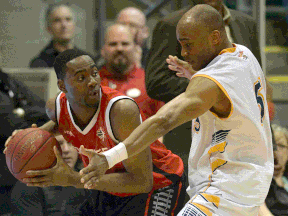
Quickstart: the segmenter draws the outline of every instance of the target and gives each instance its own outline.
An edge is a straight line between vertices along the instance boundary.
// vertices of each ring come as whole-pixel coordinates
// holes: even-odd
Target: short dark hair
[[[53,65],[54,67],[54,69],[58,79],[62,79],[62,81],[65,77],[66,73],[65,71],[67,67],[66,64],[70,61],[80,56],[87,55],[91,57],[89,54],[83,51],[79,50],[72,49],[68,49],[60,53],[56,58]]]

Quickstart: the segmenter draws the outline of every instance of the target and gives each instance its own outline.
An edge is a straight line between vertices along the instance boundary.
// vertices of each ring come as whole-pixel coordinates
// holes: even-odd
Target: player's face
[[[48,26],[48,30],[55,40],[61,41],[65,41],[70,40],[73,38],[75,28],[75,24],[74,22],[72,13],[69,8],[63,6],[63,7],[56,8],[51,14],[50,17],[50,25]]]
[[[112,29],[111,29],[106,36],[106,39],[105,44],[103,48],[103,53],[104,53],[103,57],[105,58],[107,64],[111,66],[113,68],[115,68],[115,72],[120,73],[125,73],[127,68],[129,68],[134,62],[133,53],[136,51],[134,42],[132,34],[128,32],[130,28],[116,27]],[[118,70],[116,69],[119,68]]]
[[[98,107],[100,99],[100,77],[94,61],[89,56],[85,55],[76,58],[70,61],[66,64],[67,66],[65,78],[64,77],[65,91],[66,95],[70,103],[76,103],[81,106],[92,107]]]
[[[274,176],[278,176],[282,175],[285,169],[286,164],[288,160],[288,146],[287,139],[284,133],[282,132],[276,131],[275,134],[275,141],[277,146],[277,150],[275,152],[275,160],[278,162],[275,164],[274,171]]]
[[[77,151],[72,144],[66,141],[62,135],[55,136],[55,137],[60,145],[61,147],[62,153],[62,157],[67,164],[73,169],[77,161],[78,157],[78,153]]]
[[[181,45],[181,54],[185,61],[192,65],[193,69],[197,71],[206,67],[213,58],[214,57],[211,46],[209,42],[208,35],[204,33],[195,27],[189,26],[185,25],[187,26],[182,26],[178,27],[177,25],[177,38]]]

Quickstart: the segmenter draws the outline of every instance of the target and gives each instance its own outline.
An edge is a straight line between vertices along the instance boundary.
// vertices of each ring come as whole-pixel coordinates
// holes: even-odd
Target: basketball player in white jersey
[[[177,26],[177,36],[182,48],[182,52],[185,62],[171,56],[167,60],[170,69],[176,71],[176,75],[191,79],[186,91],[164,106],[153,116],[140,125],[123,143],[120,148],[113,148],[103,154],[88,154],[84,147],[81,148],[82,153],[90,157],[90,164],[80,172],[87,187],[92,189],[106,169],[118,162],[141,152],[152,142],[176,127],[193,119],[193,140],[190,152],[189,163],[189,186],[187,191],[191,199],[178,215],[209,215],[254,216],[258,215],[259,207],[263,204],[269,188],[273,172],[273,157],[272,142],[266,97],[266,84],[264,75],[258,62],[249,49],[241,45],[230,43],[227,37],[223,21],[220,14],[213,8],[207,5],[197,5],[190,10],[182,17]],[[175,143],[176,146],[182,143]]]

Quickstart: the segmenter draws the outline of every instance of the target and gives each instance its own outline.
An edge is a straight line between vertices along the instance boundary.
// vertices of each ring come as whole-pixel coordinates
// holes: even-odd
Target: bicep
[[[55,122],[57,121],[56,112],[56,97],[52,98],[51,98],[47,100],[46,105],[46,113],[51,120]]]
[[[112,106],[111,113],[111,124],[113,132],[117,140],[122,141],[126,139],[133,131],[135,129],[141,124],[140,112],[138,107],[136,103],[129,99],[125,99],[117,102]],[[147,178],[151,178],[152,174],[152,159],[150,146],[143,151],[139,154],[129,158],[123,161],[123,163],[127,171],[127,172],[136,174],[136,173]]]

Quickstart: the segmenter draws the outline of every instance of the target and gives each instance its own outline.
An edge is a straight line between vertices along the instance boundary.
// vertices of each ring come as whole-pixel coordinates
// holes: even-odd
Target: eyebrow
[[[85,71],[85,69],[81,70],[79,70],[73,75],[75,76],[79,73],[81,73]],[[94,64],[89,67],[92,68],[96,67],[98,73],[98,70],[96,64]]]
[[[184,41],[191,40],[189,38],[179,38],[179,41]]]

